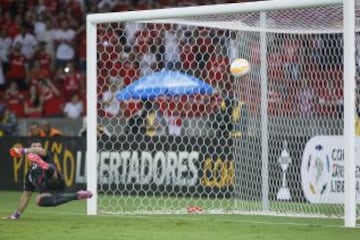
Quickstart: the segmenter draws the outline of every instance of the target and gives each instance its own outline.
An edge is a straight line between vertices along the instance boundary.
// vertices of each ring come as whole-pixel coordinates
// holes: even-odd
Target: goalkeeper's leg
[[[75,200],[85,199],[90,198],[92,197],[92,193],[89,191],[84,191],[82,190],[75,193],[41,193],[41,194],[37,196],[36,201],[39,206],[44,207],[54,207]]]

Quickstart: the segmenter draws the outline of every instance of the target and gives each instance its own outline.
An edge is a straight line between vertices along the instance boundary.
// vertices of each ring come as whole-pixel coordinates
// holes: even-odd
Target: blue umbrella
[[[175,71],[162,70],[142,77],[118,92],[116,95],[117,100],[122,101],[122,100],[137,99],[145,100],[154,98],[162,95],[169,96],[183,95],[202,94],[211,94],[215,91],[210,85],[199,79],[193,76],[183,73]]]

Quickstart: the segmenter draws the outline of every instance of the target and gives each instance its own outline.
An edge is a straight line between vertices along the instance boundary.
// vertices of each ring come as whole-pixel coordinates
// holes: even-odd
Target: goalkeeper
[[[36,141],[32,143],[30,148],[10,148],[10,155],[15,158],[26,155],[31,164],[26,176],[23,193],[21,197],[16,211],[11,215],[3,218],[10,219],[19,219],[26,208],[31,198],[33,192],[37,189],[40,193],[36,198],[36,203],[41,207],[54,207],[68,202],[74,200],[86,199],[92,197],[92,193],[89,191],[77,191],[79,192],[64,194],[65,186],[64,179],[60,171],[56,167],[49,152],[44,149],[40,141]]]

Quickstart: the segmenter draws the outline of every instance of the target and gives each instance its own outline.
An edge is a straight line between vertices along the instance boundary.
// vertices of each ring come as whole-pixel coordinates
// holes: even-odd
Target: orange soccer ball
[[[241,58],[234,59],[230,66],[230,71],[233,76],[237,77],[241,77],[248,74],[250,71],[251,67],[249,62],[245,59]]]

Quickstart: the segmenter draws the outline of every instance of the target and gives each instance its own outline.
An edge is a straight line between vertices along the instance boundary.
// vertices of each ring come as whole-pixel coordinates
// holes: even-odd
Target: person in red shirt
[[[46,117],[58,117],[62,116],[62,110],[64,102],[63,98],[60,95],[60,93],[56,86],[49,80],[44,80],[40,82],[41,90],[41,100],[43,103],[43,116]]]
[[[28,76],[29,83],[32,85],[38,86],[40,81],[44,79],[47,79],[47,71],[41,68],[40,66],[40,62],[38,61],[34,61],[32,68],[29,73]]]
[[[119,58],[118,54],[120,51],[122,47],[119,40],[119,37],[113,28],[112,28],[107,24],[102,24],[104,25],[99,25],[97,35],[98,40],[97,41],[97,51],[102,53],[100,56],[100,60],[105,62],[106,63],[109,61]]]
[[[42,117],[42,112],[43,108],[42,103],[38,89],[36,86],[37,85],[31,85],[29,91],[29,97],[26,98],[24,105],[24,113],[26,118],[38,118]]]
[[[140,77],[140,73],[138,63],[134,60],[136,60],[135,54],[130,52],[130,53],[124,55],[123,53],[122,57],[120,61],[114,64],[114,68],[110,71],[110,75],[113,75],[112,71],[116,70],[116,74],[122,78],[125,85],[128,85]]]
[[[340,116],[343,112],[343,100],[344,96],[343,89],[343,83],[341,71],[339,66],[337,70],[335,66],[332,66],[333,69],[328,69],[330,70],[320,72],[317,79],[313,81],[313,82],[316,98],[316,103],[317,113],[321,115],[328,116]],[[319,70],[324,70],[320,68]]]
[[[221,90],[226,90],[224,89],[226,86],[227,90],[231,90],[230,82],[229,65],[229,61],[228,57],[222,54],[222,47],[218,45],[215,50],[215,51],[211,56],[209,60],[206,65],[206,71],[203,71],[203,79],[204,79],[213,86],[216,87]]]
[[[12,19],[10,12],[5,12],[2,28],[6,30],[9,37],[13,40],[17,34],[18,35],[20,32],[20,27],[22,23],[22,19],[20,15],[18,15],[14,18],[16,19]]]
[[[196,55],[198,52],[198,46],[192,44],[194,43],[192,42],[188,43],[185,43],[181,48],[180,58],[181,62],[182,70],[189,74],[193,74],[197,68],[198,67],[198,63],[196,59]]]
[[[2,8],[4,12],[8,12],[10,9],[13,1],[11,0],[2,0],[0,1],[1,7]]]
[[[44,42],[39,42],[37,49],[34,54],[34,60],[39,62],[39,66],[41,70],[44,74],[43,78],[50,78],[52,74],[52,59],[51,54],[46,51],[46,43]]]
[[[23,107],[24,95],[20,92],[16,83],[17,82],[11,82],[8,88],[5,92],[4,96],[4,100],[5,100],[9,110],[15,114],[18,118],[20,117],[24,117],[24,111]]]
[[[12,82],[16,82],[18,84],[19,90],[26,90],[27,88],[28,65],[25,57],[21,52],[21,43],[17,43],[11,51],[9,58],[9,69],[6,75],[7,81],[8,83]]]
[[[70,12],[72,16],[81,16],[83,12],[82,9],[81,5],[80,5],[79,1],[75,0],[68,0],[66,4],[65,2],[65,8],[69,10],[69,14]]]
[[[43,0],[43,5],[45,6],[46,10],[50,12],[53,16],[56,15],[56,14],[59,9],[59,5],[60,5],[58,0]]]
[[[64,96],[66,101],[69,101],[74,94],[79,94],[84,85],[84,77],[82,73],[78,71],[75,70],[73,63],[69,62],[63,70],[58,73],[57,80],[62,82],[64,87]]]

